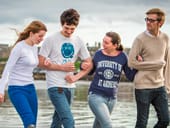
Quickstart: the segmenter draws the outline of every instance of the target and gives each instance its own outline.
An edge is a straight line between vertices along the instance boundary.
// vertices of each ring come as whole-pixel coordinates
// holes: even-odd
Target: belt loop
[[[63,88],[62,87],[58,87],[58,93],[62,93],[63,92]]]

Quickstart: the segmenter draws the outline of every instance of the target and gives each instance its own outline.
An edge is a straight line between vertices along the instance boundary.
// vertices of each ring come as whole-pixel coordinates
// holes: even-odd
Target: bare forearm
[[[76,81],[85,76],[90,72],[93,66],[92,63],[91,59],[89,62],[88,60],[89,65],[87,69],[82,70],[75,75],[69,75],[65,77],[66,81],[70,83],[76,82]]]
[[[75,70],[75,68],[74,63],[69,62],[64,64],[58,64],[51,62],[47,62],[45,57],[41,56],[39,56],[39,63],[38,67],[48,70],[59,71],[71,72]]]
[[[62,65],[56,64],[51,63],[51,64],[47,66],[43,64],[39,64],[38,67],[48,70],[57,70],[64,71]]]
[[[91,70],[91,68],[87,69],[89,70],[82,70],[75,75],[76,78],[77,76],[77,80],[78,80],[87,75]]]

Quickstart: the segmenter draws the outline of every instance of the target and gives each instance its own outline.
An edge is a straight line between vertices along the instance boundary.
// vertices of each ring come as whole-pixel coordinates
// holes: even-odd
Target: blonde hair
[[[158,18],[157,20],[160,22],[162,22],[162,25],[165,21],[165,12],[162,10],[158,8],[153,8],[149,10],[145,13],[148,15],[149,14],[155,14],[159,17]]]

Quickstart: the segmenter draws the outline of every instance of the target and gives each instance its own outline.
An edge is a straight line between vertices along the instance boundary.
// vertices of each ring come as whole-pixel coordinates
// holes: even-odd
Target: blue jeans
[[[169,123],[169,117],[168,102],[168,98],[166,92],[165,87],[159,87],[161,88],[151,89],[135,89],[135,93],[137,106],[137,118],[136,127],[134,128],[146,128],[147,126],[147,124],[149,113],[150,104],[152,104],[155,109],[155,110],[157,113],[158,122],[155,124],[154,128],[167,128],[167,127]]]
[[[88,100],[89,106],[95,116],[95,119],[93,124],[93,128],[110,128],[114,127],[112,125],[111,114],[113,110],[113,108],[115,105],[117,100],[112,98],[105,97],[97,94],[92,94],[91,92],[88,96]]]
[[[65,128],[74,128],[74,122],[73,115],[72,115],[70,107],[72,98],[71,90],[67,88],[61,88],[64,90],[61,92],[59,92],[59,88],[55,87],[53,87],[48,89],[48,94],[51,101],[55,108],[54,115],[53,113],[53,118],[51,126],[51,128],[61,128],[62,124],[64,127]]]
[[[38,104],[37,101],[37,96],[34,85],[32,84],[30,84],[26,86],[9,86],[8,89],[8,94],[10,99],[16,110],[20,116],[23,122],[24,126],[24,128],[26,128],[31,124],[32,124],[36,125],[37,117]]]

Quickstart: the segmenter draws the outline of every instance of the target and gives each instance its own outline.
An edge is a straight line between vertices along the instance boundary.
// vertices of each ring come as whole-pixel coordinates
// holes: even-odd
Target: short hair
[[[61,25],[64,25],[66,23],[68,25],[73,25],[77,26],[79,23],[80,15],[75,9],[71,8],[66,10],[61,14],[60,19]]]
[[[149,14],[157,14],[158,18],[159,23],[161,20],[163,24],[165,21],[165,12],[162,10],[158,8],[153,8],[149,10],[145,13],[148,15]]]

